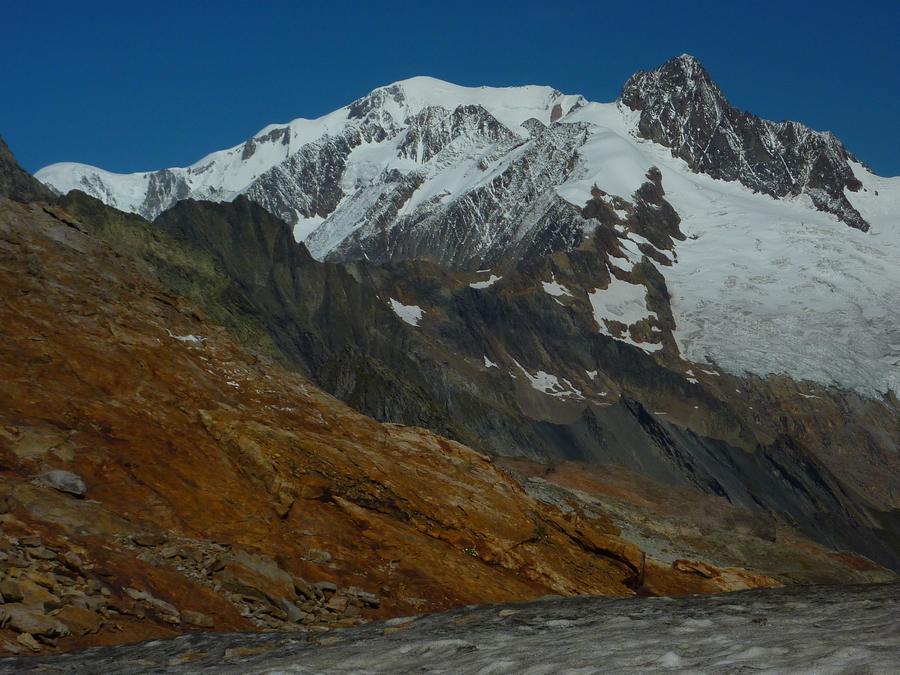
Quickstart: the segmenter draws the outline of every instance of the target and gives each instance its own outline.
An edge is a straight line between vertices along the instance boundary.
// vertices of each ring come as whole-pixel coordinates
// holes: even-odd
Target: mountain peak
[[[796,122],[771,122],[740,110],[731,105],[701,63],[690,54],[683,54],[666,62],[656,70],[638,72],[625,83],[619,101],[639,114],[638,134],[671,149],[673,155],[687,162],[691,169],[726,181],[738,181],[755,191],[778,197],[797,196],[805,193],[819,210],[831,213],[850,226],[866,232],[870,226],[847,199],[843,190],[858,191],[861,186],[849,163],[853,158],[833,134],[814,131]]]
[[[713,104],[721,104],[728,105],[721,91],[712,79],[707,70],[696,57],[686,53],[669,60],[653,71],[639,71],[628,80],[624,86],[619,99],[633,109],[639,109],[645,99],[660,91],[675,95],[683,95],[689,92],[699,92]]]
[[[671,67],[678,67],[689,76],[692,77],[696,74],[702,74],[708,78],[708,74],[706,70],[699,60],[691,54],[684,53],[669,60],[662,68]]]

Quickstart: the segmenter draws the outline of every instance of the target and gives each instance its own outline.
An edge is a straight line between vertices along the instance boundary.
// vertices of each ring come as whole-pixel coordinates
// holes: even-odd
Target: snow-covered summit
[[[549,125],[557,105],[557,117],[586,101],[580,95],[566,95],[548,86],[531,85],[510,87],[467,87],[425,76],[417,76],[378,88],[349,106],[350,117],[359,117],[378,105],[399,124],[429,107],[437,107],[452,111],[461,106],[481,106],[508,128],[518,131],[518,127],[531,117]]]
[[[237,194],[248,192],[254,181],[310,144],[340,135],[368,118],[383,127],[380,135],[391,136],[410,119],[429,106],[452,110],[460,106],[480,106],[518,135],[527,136],[528,131],[519,126],[533,117],[547,124],[584,101],[580,96],[565,95],[547,86],[498,87],[464,87],[429,77],[414,77],[378,88],[349,105],[316,119],[299,118],[285,124],[270,124],[239,145],[207,155],[190,166],[127,174],[116,174],[93,166],[72,162],[61,162],[44,167],[35,174],[37,178],[61,193],[80,189],[117,208],[138,213],[151,219],[180,199],[232,200]]]

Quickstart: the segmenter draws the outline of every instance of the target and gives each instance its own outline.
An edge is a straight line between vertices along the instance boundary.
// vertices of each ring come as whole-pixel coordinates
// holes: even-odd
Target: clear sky
[[[190,164],[209,152],[237,144],[268,124],[325,114],[384,84],[415,75],[428,75],[465,85],[546,84],[599,101],[614,100],[625,80],[636,70],[652,68],[682,52],[692,53],[703,62],[734,105],[771,119],[797,119],[817,129],[833,130],[851,150],[881,174],[900,175],[900,1],[874,2],[767,2],[655,2],[578,2],[406,1],[332,2],[230,1],[78,2],[0,0],[3,63],[0,131],[24,166],[32,171],[56,161],[80,161],[115,171],[135,171]]]

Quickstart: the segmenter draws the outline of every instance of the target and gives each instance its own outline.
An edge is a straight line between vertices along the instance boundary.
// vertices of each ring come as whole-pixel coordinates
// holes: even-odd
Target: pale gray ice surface
[[[750,672],[881,673],[900,672],[900,584],[878,586],[798,587],[676,599],[647,598],[617,599],[591,597],[548,599],[527,603],[463,608],[440,614],[391,621],[314,635],[292,633],[194,634],[171,639],[45,658],[0,661],[1,672],[158,673],[513,673],[517,674],[635,672]]]

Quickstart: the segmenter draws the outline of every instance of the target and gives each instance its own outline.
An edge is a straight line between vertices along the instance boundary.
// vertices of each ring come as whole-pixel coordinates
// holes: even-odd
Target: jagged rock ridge
[[[817,209],[834,214],[849,225],[864,231],[869,230],[869,224],[845,197],[844,188],[854,192],[864,187],[847,162],[856,160],[832,133],[814,131],[796,121],[772,122],[733,108],[702,65],[689,54],[671,60],[655,71],[637,73],[625,84],[620,99],[627,107],[640,112],[638,127],[641,136],[670,148],[675,156],[685,160],[692,169],[722,180],[738,181],[755,190],[777,197],[808,195]]]

